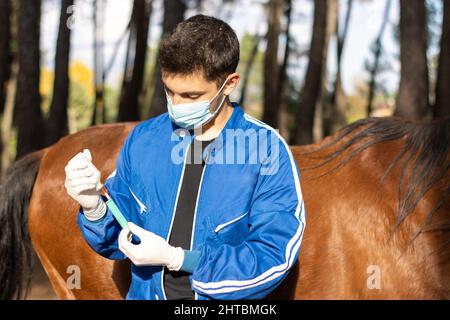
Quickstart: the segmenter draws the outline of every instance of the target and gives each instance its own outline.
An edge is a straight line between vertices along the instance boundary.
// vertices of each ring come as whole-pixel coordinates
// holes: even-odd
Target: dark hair
[[[159,54],[159,61],[162,71],[171,74],[178,74],[187,75],[197,71],[203,72],[204,77],[209,81],[215,81],[219,87],[229,74],[235,72],[239,61],[240,52],[238,39],[235,32],[228,24],[221,20],[211,17],[203,15],[196,15],[178,24],[176,28],[170,33],[163,37],[160,45]]]

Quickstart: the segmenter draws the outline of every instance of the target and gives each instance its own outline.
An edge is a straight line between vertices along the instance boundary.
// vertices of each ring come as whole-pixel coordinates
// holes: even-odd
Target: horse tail
[[[28,293],[31,281],[32,259],[32,248],[28,230],[27,215],[29,202],[32,194],[33,188],[43,155],[45,154],[46,148],[27,155],[14,162],[7,171],[5,176],[0,184],[0,300],[19,298],[24,297]]]

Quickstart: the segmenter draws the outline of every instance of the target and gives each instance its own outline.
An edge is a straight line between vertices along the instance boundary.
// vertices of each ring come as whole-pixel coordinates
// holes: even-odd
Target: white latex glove
[[[106,206],[100,196],[99,187],[101,187],[100,176],[99,170],[93,165],[91,155],[89,149],[84,149],[84,151],[79,153],[69,161],[65,168],[66,175],[65,186],[68,194],[82,206],[85,216],[90,220],[96,220],[102,217],[106,211]]]
[[[174,247],[168,244],[165,239],[130,222],[128,222],[128,228],[123,228],[119,236],[119,249],[137,266],[149,265],[156,266],[167,266],[168,269],[172,271],[179,271],[184,261],[184,250],[180,247]],[[128,235],[130,231],[138,237],[140,238],[140,244],[136,245],[128,241]]]

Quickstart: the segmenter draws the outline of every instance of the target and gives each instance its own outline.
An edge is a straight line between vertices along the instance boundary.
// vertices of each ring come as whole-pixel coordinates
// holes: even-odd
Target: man
[[[159,53],[163,82],[166,90],[168,112],[138,124],[128,136],[117,159],[116,169],[106,181],[105,185],[111,196],[128,221],[128,228],[121,229],[97,190],[101,175],[93,165],[88,149],[77,155],[66,165],[66,187],[68,192],[80,205],[78,222],[84,237],[93,250],[110,259],[124,259],[128,257],[132,262],[132,281],[126,299],[259,299],[265,297],[281,283],[297,259],[305,224],[305,214],[297,167],[288,146],[275,130],[245,114],[239,106],[229,101],[229,96],[239,83],[239,76],[236,72],[239,59],[239,43],[235,33],[225,22],[208,16],[197,15],[179,24],[173,32],[163,38]],[[130,232],[137,237],[129,242],[127,237]]]

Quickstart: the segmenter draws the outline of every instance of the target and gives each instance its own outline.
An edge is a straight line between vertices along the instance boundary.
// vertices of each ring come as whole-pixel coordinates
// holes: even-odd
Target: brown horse
[[[307,214],[307,225],[298,262],[284,282],[270,297],[296,299],[407,299],[450,299],[450,293],[450,170],[450,118],[429,123],[411,122],[393,118],[372,118],[356,122],[327,138],[320,144],[291,148],[300,168],[302,190]],[[64,299],[123,299],[129,284],[129,261],[108,261],[91,250],[84,240],[76,224],[77,205],[66,193],[64,187],[64,167],[68,160],[84,148],[89,148],[93,155],[94,164],[101,170],[103,180],[114,170],[116,157],[127,134],[137,123],[121,123],[90,128],[64,138],[50,147],[25,156],[11,167],[0,188],[0,299],[19,297],[25,292],[30,270],[30,249],[28,230],[34,247],[57,294]],[[72,288],[67,285],[72,266],[80,267],[81,288]]]

